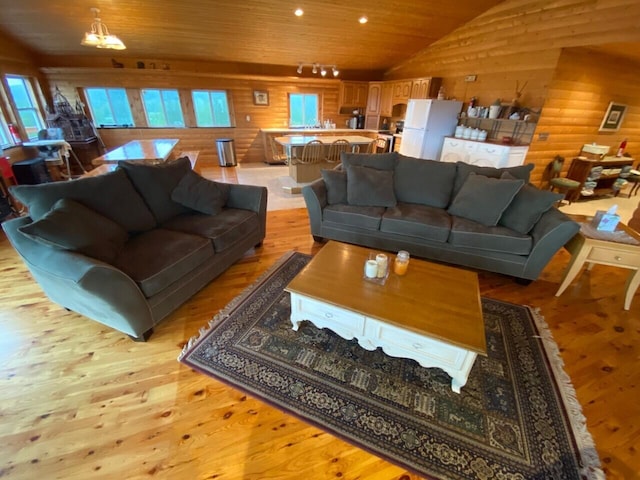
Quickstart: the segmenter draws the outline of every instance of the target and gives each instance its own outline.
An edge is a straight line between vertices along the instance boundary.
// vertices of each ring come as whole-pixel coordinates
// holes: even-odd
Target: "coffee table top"
[[[363,279],[364,263],[371,252],[380,253],[371,249],[333,241],[329,241],[288,285],[286,290],[346,309],[482,354],[486,354],[486,342],[477,275],[473,272],[412,258],[406,276],[398,276],[391,272],[384,286]]]

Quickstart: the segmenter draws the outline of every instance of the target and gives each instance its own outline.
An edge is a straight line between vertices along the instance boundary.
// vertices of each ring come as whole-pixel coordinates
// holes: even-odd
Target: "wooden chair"
[[[347,140],[343,139],[336,139],[329,147],[329,151],[326,160],[329,162],[336,163],[340,161],[341,152],[349,152],[351,149],[351,145]]]
[[[560,176],[561,174],[564,162],[564,157],[556,155],[550,165],[551,176],[549,184],[549,190],[557,189],[559,193],[563,194],[565,199],[571,204],[571,200],[576,190],[580,187],[581,183],[575,180]]]
[[[272,157],[271,161],[266,163],[279,164],[288,164],[288,157],[282,146],[276,143],[274,137],[269,137],[271,147]]]
[[[323,161],[325,157],[324,158],[325,145],[322,141],[318,140],[313,140],[304,145],[301,158],[295,159],[296,163],[305,164],[318,163]]]

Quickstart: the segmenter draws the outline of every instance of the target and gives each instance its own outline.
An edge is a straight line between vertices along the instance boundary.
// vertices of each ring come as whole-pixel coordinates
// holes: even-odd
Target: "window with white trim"
[[[290,127],[305,127],[314,126],[320,123],[319,118],[319,101],[318,94],[305,94],[289,93],[289,123]]]
[[[198,127],[231,127],[231,122],[228,101],[226,91],[200,90],[193,90],[192,95],[194,111],[196,118],[196,123]]]
[[[172,128],[185,127],[185,125],[178,90],[152,89],[142,89],[142,99],[145,111],[148,126],[157,128],[166,127]]]
[[[0,148],[5,149],[3,148],[8,148],[14,145],[10,133],[8,129],[8,125],[3,115],[0,111]]]
[[[44,120],[41,113],[29,78],[16,75],[7,75],[6,78],[9,91],[21,122],[29,140],[37,140],[39,131],[45,128]]]
[[[89,88],[85,88],[85,93],[95,125],[101,127],[115,127],[119,126],[128,127],[133,127],[134,123],[127,94],[126,89],[122,88],[110,88],[93,87]]]

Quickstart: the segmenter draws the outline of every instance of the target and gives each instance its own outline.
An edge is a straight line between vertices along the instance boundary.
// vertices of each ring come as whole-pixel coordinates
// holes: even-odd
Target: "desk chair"
[[[575,192],[580,186],[580,182],[560,176],[561,174],[564,162],[564,157],[557,155],[550,164],[551,177],[549,183],[549,190],[557,189],[559,193],[563,194],[565,199],[571,204],[571,199]]]

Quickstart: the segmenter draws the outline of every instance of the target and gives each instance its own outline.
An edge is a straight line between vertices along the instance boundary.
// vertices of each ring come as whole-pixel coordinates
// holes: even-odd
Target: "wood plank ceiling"
[[[408,58],[458,27],[481,14],[502,0],[369,0],[182,0],[84,0],[72,1],[50,0],[22,0],[13,2],[3,1],[0,10],[0,30],[42,56],[114,55],[112,51],[100,51],[79,45],[81,38],[92,22],[91,6],[99,8],[102,20],[127,46],[127,50],[117,53],[118,57],[175,59],[249,63],[271,65],[296,65],[300,62],[337,65],[339,69],[360,70],[384,70]],[[300,6],[305,12],[302,17],[295,17],[293,11]],[[368,23],[361,25],[357,20],[364,15],[368,17]]]

